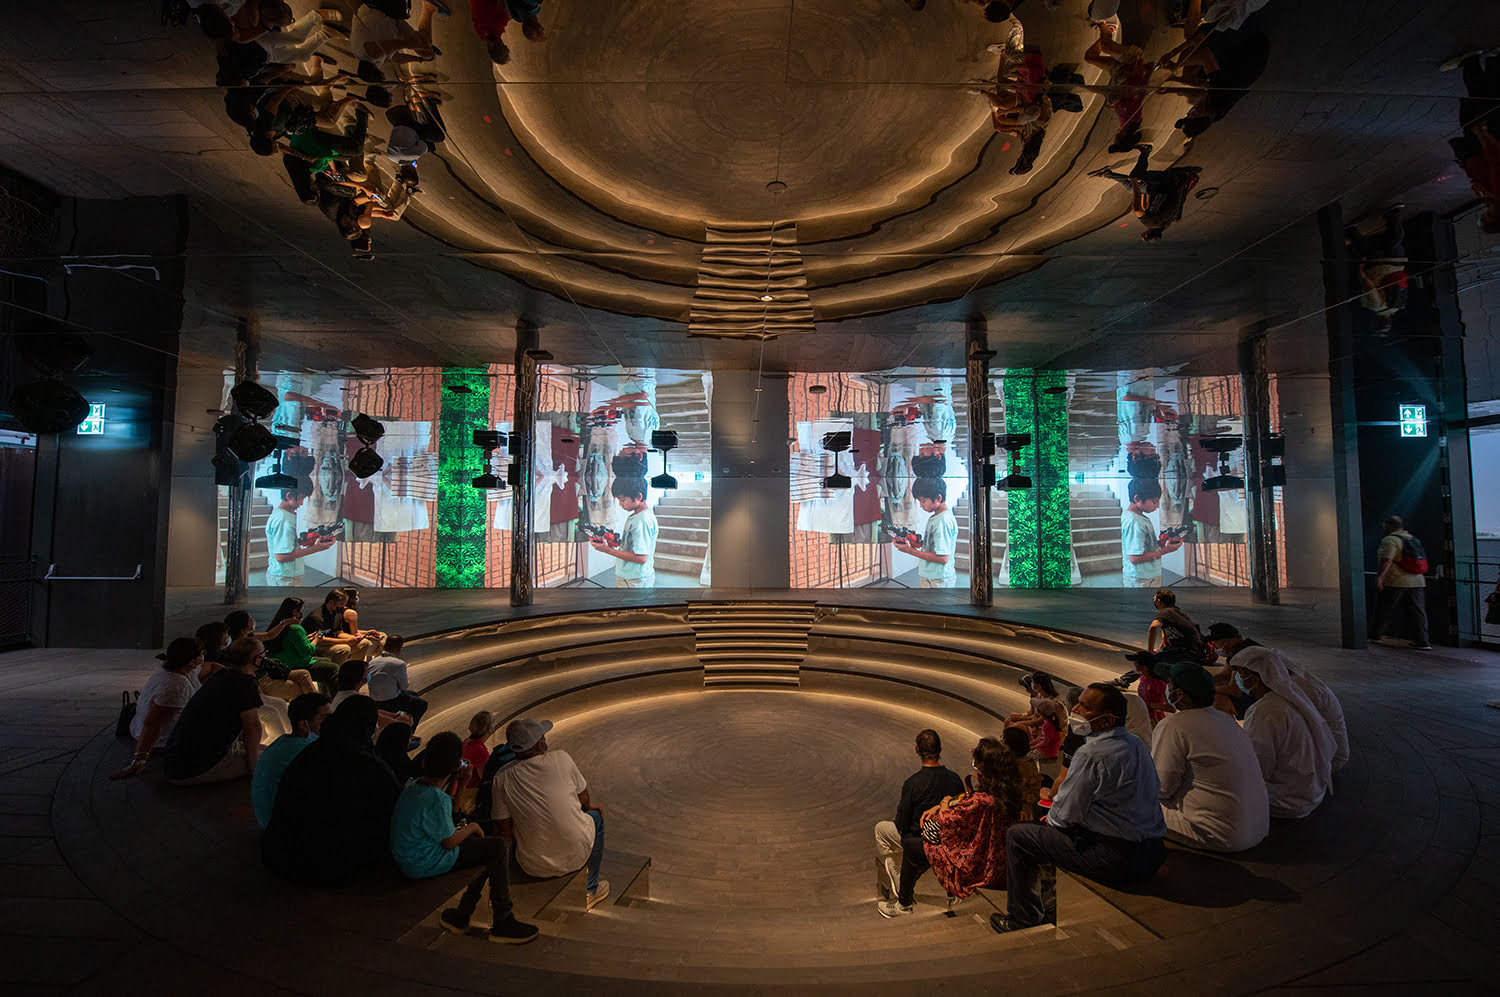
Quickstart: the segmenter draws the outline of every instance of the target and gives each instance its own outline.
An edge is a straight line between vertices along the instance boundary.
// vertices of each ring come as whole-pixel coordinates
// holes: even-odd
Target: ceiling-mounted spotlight
[[[852,446],[852,433],[848,431],[825,433],[822,439],[822,445],[823,449],[836,453],[850,450]]]
[[[236,429],[229,438],[226,445],[229,451],[242,461],[252,463],[263,459],[276,450],[276,438],[269,429],[258,422],[250,421]]]
[[[814,383],[807,386],[806,391],[810,394],[818,395],[825,394],[828,390],[827,385],[820,383]]]
[[[296,489],[299,483],[298,479],[283,472],[280,450],[286,448],[278,448],[278,455],[271,473],[257,477],[254,482],[255,487],[260,488],[279,490]]]
[[[493,453],[507,445],[507,434],[494,430],[474,429],[472,435],[472,442],[485,450],[482,464],[483,472],[471,480],[472,487],[485,490],[504,490],[507,483],[493,472]]]
[[[852,431],[837,431],[823,434],[822,445],[824,449],[834,454],[834,472],[821,480],[821,485],[824,489],[835,490],[846,490],[852,488],[852,478],[839,471],[839,454],[852,449]]]
[[[90,410],[89,402],[73,388],[54,378],[45,379],[16,387],[9,398],[11,413],[27,432],[40,435],[63,432],[77,427],[88,417]]]
[[[1203,449],[1219,454],[1219,473],[1206,479],[1202,487],[1205,492],[1241,489],[1245,487],[1244,478],[1230,474],[1231,469],[1229,454],[1243,447],[1243,438],[1237,435],[1199,437],[1199,444]]]
[[[379,472],[383,467],[383,458],[372,449],[374,443],[384,436],[384,424],[362,413],[356,415],[351,421],[351,427],[356,437],[363,445],[349,460],[348,468],[358,479],[365,479]]]
[[[659,430],[651,432],[651,446],[663,453],[663,469],[661,474],[650,478],[650,485],[655,488],[667,490],[676,489],[678,485],[677,480],[667,472],[667,455],[679,445],[676,431],[666,431]]]
[[[279,403],[277,395],[257,382],[251,381],[241,381],[231,391],[231,397],[240,411],[249,418],[257,420],[267,418],[275,412]]]
[[[1009,474],[994,483],[995,487],[1002,490],[1021,490],[1033,488],[1032,478],[1022,472],[1020,451],[1031,444],[1032,440],[1030,433],[1008,433],[996,437],[996,447],[1009,453],[1011,462]]]

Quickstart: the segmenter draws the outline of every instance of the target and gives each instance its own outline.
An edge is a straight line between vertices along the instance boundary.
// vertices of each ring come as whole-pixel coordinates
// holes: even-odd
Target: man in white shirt
[[[1161,805],[1169,839],[1210,851],[1237,852],[1252,847],[1264,839],[1269,829],[1269,803],[1265,784],[1251,739],[1232,716],[1214,708],[1215,680],[1201,665],[1183,662],[1171,666],[1169,700],[1176,711],[1162,719],[1154,731],[1151,750],[1160,783]]]
[[[1332,770],[1336,772],[1343,768],[1351,756],[1351,750],[1347,726],[1340,702],[1329,686],[1305,667],[1292,660],[1282,651],[1274,650],[1297,684],[1325,721],[1334,739],[1335,749],[1332,761]],[[1225,660],[1232,664],[1234,657],[1241,649],[1264,646],[1243,636],[1233,624],[1219,622],[1210,626],[1209,639]]]
[[[382,655],[371,660],[366,671],[367,694],[376,702],[378,709],[393,713],[405,712],[412,717],[414,727],[419,724],[429,705],[425,699],[411,692],[407,663],[399,657],[404,645],[404,638],[398,635],[388,635]]]
[[[569,755],[565,751],[550,752],[544,735],[554,727],[551,722],[522,717],[507,727],[507,745],[515,754],[517,761],[501,768],[494,777],[492,813],[501,837],[515,842],[517,862],[531,876],[552,877],[567,875],[587,863],[586,907],[590,909],[609,896],[609,883],[599,879],[604,840],[602,810],[590,805],[586,781]]]
[[[1266,784],[1271,816],[1296,819],[1309,815],[1330,792],[1335,741],[1325,721],[1287,669],[1280,655],[1266,647],[1245,647],[1236,654],[1230,666],[1237,689],[1256,700],[1246,712],[1243,725],[1252,742]]]

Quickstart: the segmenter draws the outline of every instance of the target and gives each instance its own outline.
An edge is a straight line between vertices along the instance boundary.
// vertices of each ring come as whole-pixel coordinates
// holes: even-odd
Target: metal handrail
[[[136,581],[142,579],[142,564],[137,564],[133,575],[127,576],[59,576],[55,574],[55,564],[50,564],[47,573],[42,577],[42,581],[80,580],[95,581]]]

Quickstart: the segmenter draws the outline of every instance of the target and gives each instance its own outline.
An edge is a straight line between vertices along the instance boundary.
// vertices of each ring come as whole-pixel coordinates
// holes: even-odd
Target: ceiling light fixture
[[[507,446],[508,437],[506,433],[494,430],[474,429],[472,435],[473,444],[484,449],[484,455],[482,464],[483,472],[471,480],[472,487],[485,490],[504,490],[507,482],[494,473],[493,456],[495,451]]]
[[[350,427],[363,445],[349,460],[348,469],[359,479],[365,479],[379,472],[383,467],[383,458],[373,450],[373,444],[384,436],[383,424],[363,413],[355,415]]]
[[[1206,479],[1201,487],[1208,492],[1241,489],[1245,487],[1244,478],[1231,474],[1229,454],[1243,447],[1243,438],[1235,434],[1225,436],[1204,436],[1199,438],[1199,444],[1203,449],[1219,454],[1219,473]]]
[[[677,480],[667,472],[667,455],[678,446],[678,437],[676,431],[664,431],[659,430],[651,432],[651,446],[663,453],[663,469],[661,474],[650,478],[650,485],[655,488],[666,490],[675,490],[678,486]]]

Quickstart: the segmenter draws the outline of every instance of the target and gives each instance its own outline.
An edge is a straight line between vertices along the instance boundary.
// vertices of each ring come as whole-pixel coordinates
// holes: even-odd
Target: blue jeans
[[[593,819],[595,826],[595,841],[588,860],[586,889],[591,893],[597,890],[604,848],[604,824],[601,810],[595,809],[584,811]]]

